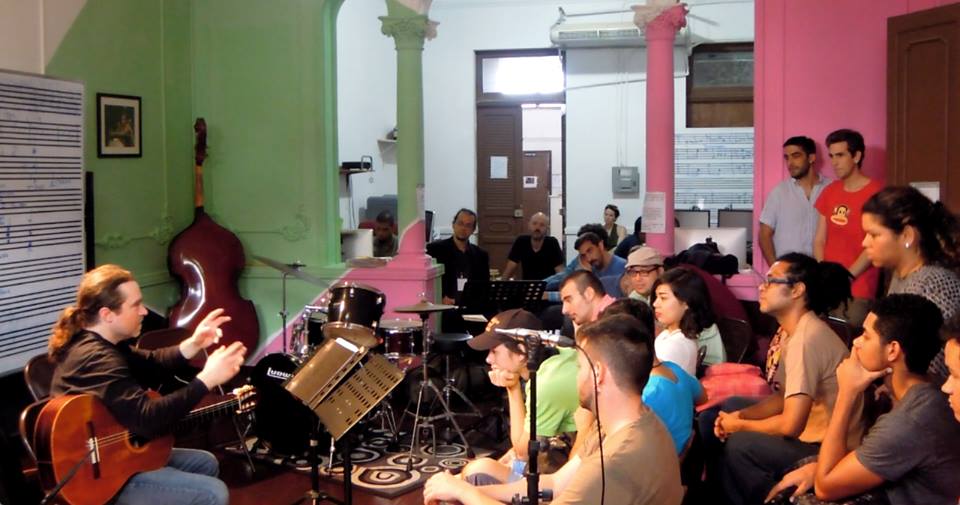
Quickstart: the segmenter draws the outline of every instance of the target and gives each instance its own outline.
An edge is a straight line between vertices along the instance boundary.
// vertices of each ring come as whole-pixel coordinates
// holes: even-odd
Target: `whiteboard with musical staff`
[[[61,310],[74,301],[76,287],[84,271],[84,204],[83,191],[84,87],[81,83],[0,70],[0,375],[19,371],[30,357],[45,352],[52,326]]]
[[[754,133],[752,128],[727,128],[723,129],[700,129],[677,133],[675,151],[675,197],[674,208],[687,210],[696,207],[702,210],[710,210],[711,227],[717,225],[717,209],[753,209]]]

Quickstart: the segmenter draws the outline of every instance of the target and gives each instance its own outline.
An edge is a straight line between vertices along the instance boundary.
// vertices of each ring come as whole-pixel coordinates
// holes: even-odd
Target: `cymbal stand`
[[[281,328],[282,344],[281,353],[287,353],[287,319],[288,315],[286,297],[286,279],[288,275],[287,272],[282,272],[281,281],[282,290],[281,309],[279,313],[282,324]],[[287,265],[295,270],[298,270],[306,265],[297,260],[295,262]]]
[[[414,423],[411,435],[411,442],[406,467],[407,472],[412,470],[414,452],[419,452],[419,430],[428,426],[433,432],[433,448],[436,453],[436,434],[432,422],[437,419],[444,418],[449,420],[466,449],[468,458],[473,458],[474,454],[455,418],[443,393],[430,379],[428,373],[428,358],[430,345],[432,341],[428,323],[430,312],[420,312],[419,316],[423,323],[423,327],[422,372],[422,381],[419,387],[414,416]],[[431,390],[443,408],[443,413],[433,416],[420,415],[424,397],[424,391],[427,387]],[[409,411],[408,407],[404,412],[404,417]]]

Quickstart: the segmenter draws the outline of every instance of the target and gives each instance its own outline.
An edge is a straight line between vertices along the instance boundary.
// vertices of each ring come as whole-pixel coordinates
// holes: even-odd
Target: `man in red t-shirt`
[[[861,246],[865,235],[861,225],[861,209],[866,200],[883,187],[881,183],[871,180],[862,173],[862,164],[865,153],[864,139],[859,132],[847,128],[831,132],[826,139],[830,160],[838,179],[827,186],[814,205],[820,215],[814,241],[814,255],[817,260],[836,262],[846,267],[855,278],[852,287],[853,300],[846,309],[838,314],[846,319],[851,326],[860,327],[876,294],[879,272],[870,262]]]

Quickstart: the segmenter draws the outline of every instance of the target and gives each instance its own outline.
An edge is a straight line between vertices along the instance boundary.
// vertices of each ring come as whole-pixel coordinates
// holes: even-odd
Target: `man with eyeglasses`
[[[608,294],[615,298],[629,297],[649,304],[653,288],[653,284],[664,270],[662,255],[652,247],[646,246],[634,246],[627,258],[625,270],[622,275],[608,276],[602,277],[601,281]]]

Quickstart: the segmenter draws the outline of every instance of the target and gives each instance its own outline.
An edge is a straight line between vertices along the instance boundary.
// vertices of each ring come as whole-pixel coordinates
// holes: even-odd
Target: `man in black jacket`
[[[220,309],[213,310],[200,323],[192,336],[177,345],[153,351],[133,349],[129,341],[139,334],[146,311],[140,289],[131,273],[115,265],[103,265],[85,274],[78,289],[76,304],[65,309],[54,327],[49,344],[49,354],[57,363],[51,387],[51,395],[90,394],[98,398],[118,422],[135,434],[149,438],[163,433],[192,409],[209,390],[228,381],[239,371],[246,349],[240,342],[217,348],[207,359],[204,367],[191,382],[181,389],[159,398],[150,398],[137,379],[139,373],[152,364],[167,368],[180,367],[218,341],[222,333],[219,327],[231,319]],[[224,505],[229,501],[226,485],[217,478],[218,466],[216,458],[208,452],[188,449],[174,449],[166,467],[138,474],[129,480],[118,494],[114,503],[178,503]]]

